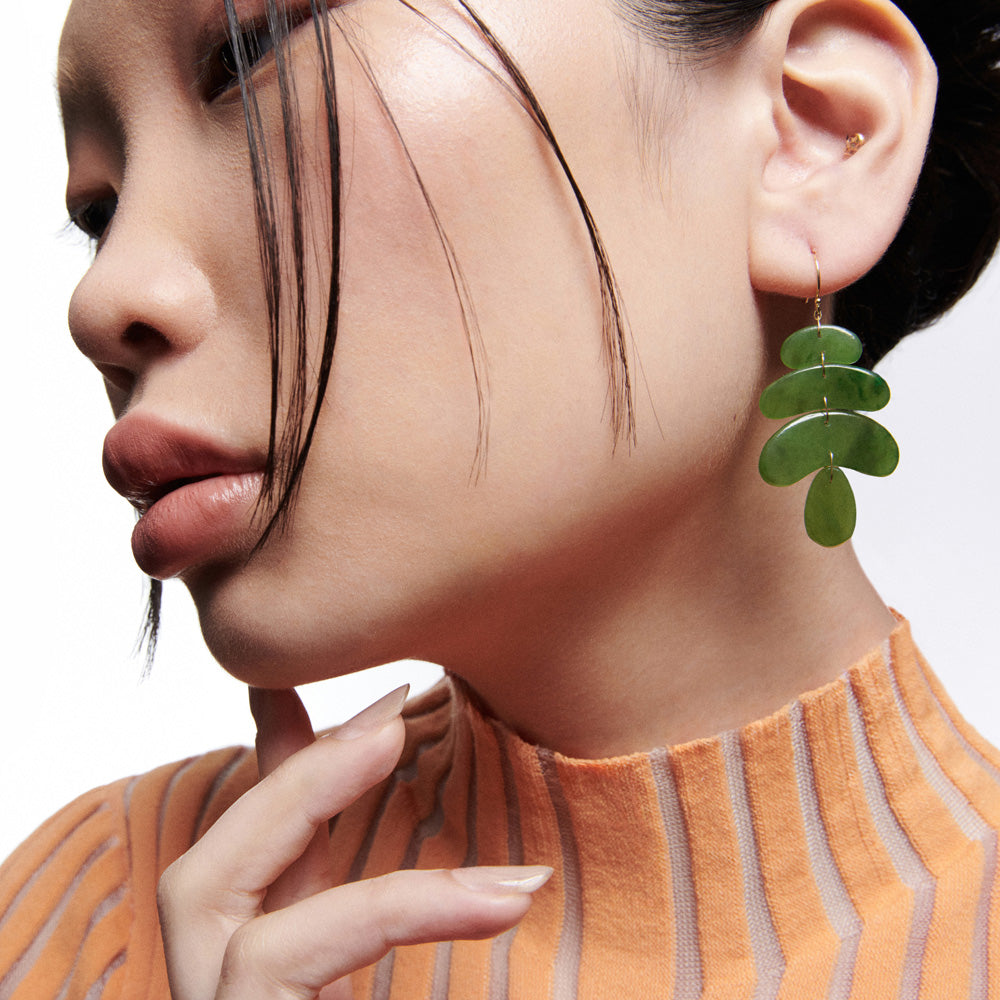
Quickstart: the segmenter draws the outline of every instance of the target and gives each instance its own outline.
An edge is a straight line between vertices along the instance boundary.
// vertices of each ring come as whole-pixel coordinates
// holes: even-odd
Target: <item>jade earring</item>
[[[758,467],[764,481],[775,486],[789,486],[816,472],[805,504],[804,519],[807,534],[818,544],[830,547],[840,545],[852,536],[856,522],[856,501],[843,467],[874,476],[889,476],[899,464],[899,449],[892,435],[878,422],[855,411],[880,411],[890,400],[889,386],[880,376],[856,365],[863,351],[861,341],[852,331],[822,323],[820,268],[815,254],[817,289],[814,312],[815,325],[791,333],[781,348],[781,361],[794,371],[769,385],[760,396],[759,409],[766,418],[796,417],[776,432],[763,446]]]

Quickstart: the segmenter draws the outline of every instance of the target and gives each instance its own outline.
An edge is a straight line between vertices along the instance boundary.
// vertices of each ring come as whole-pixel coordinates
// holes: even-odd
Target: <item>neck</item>
[[[545,579],[529,602],[510,603],[486,628],[480,621],[475,653],[443,662],[472,686],[491,712],[528,740],[575,757],[608,757],[714,735],[771,714],[804,692],[833,680],[888,635],[896,623],[864,574],[849,544],[824,550],[806,537],[802,523],[805,484],[782,491],[756,482],[746,490],[749,458],[733,473],[745,487],[741,491],[722,481],[684,516],[642,538],[630,551],[617,550],[599,566]]]

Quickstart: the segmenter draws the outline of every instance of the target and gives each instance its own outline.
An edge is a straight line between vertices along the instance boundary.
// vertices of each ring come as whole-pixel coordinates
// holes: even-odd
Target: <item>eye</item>
[[[112,194],[105,197],[93,200],[75,208],[70,209],[69,213],[71,222],[92,241],[100,241],[109,227],[117,207],[118,201],[117,195]]]
[[[250,70],[275,49],[275,41],[268,24],[242,26],[237,39],[229,38],[215,48],[209,55],[203,71],[203,83],[207,98],[210,102],[238,85],[239,77],[239,65],[238,52],[242,50],[246,71]]]
[[[209,102],[239,86],[239,53],[242,52],[245,72],[250,72],[273,52],[276,45],[285,43],[294,31],[311,19],[311,4],[307,3],[283,10],[279,16],[283,22],[275,35],[267,18],[261,18],[239,25],[239,35],[226,37],[222,42],[211,47],[203,62],[199,76],[202,89]],[[326,0],[318,5],[323,9],[342,5],[343,0]]]

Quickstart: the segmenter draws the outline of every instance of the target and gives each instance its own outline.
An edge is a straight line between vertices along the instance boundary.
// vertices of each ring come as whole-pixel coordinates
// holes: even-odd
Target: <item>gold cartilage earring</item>
[[[845,154],[846,157],[850,157],[857,153],[867,142],[867,137],[862,133],[856,132],[846,137]]]

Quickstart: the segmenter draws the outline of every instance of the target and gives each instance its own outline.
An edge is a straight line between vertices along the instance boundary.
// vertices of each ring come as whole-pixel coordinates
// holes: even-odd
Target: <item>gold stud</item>
[[[864,134],[856,132],[846,138],[845,155],[850,157],[857,153],[865,144],[867,140]]]

